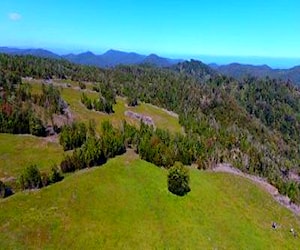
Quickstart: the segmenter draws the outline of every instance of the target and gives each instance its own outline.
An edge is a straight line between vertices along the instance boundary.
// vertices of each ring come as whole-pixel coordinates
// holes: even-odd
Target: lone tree
[[[189,172],[187,168],[183,166],[184,165],[180,162],[176,162],[169,170],[168,177],[168,190],[174,194],[175,194],[179,196],[183,196],[190,192],[191,190],[189,186]]]

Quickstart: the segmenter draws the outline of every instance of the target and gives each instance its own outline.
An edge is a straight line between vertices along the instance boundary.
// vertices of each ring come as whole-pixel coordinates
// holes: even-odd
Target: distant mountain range
[[[135,53],[131,53],[114,50],[110,50],[105,53],[101,55],[97,55],[89,51],[84,53],[76,54],[59,55],[47,50],[41,49],[20,49],[16,48],[0,47],[0,53],[15,55],[31,55],[41,57],[59,59],[59,58],[68,60],[68,61],[79,64],[96,66],[99,67],[113,67],[119,65],[150,64],[159,67],[169,67],[184,60],[179,60],[160,57],[158,55],[152,54],[148,55],[148,56]]]
[[[295,83],[300,84],[300,66],[296,66],[292,68],[288,69],[273,69],[270,67],[266,65],[257,66],[244,64],[232,63],[233,64],[219,66],[215,64],[209,65],[218,72],[225,75],[230,76],[237,79],[241,79],[247,76],[250,76],[259,78],[263,78],[267,77],[286,80],[290,80]]]
[[[159,67],[169,67],[174,70],[180,72],[184,72],[190,75],[200,76],[203,69],[206,73],[206,76],[210,77],[218,73],[238,79],[241,79],[247,76],[251,76],[259,78],[263,78],[267,76],[271,78],[280,78],[284,80],[290,80],[295,83],[300,84],[300,65],[289,69],[273,69],[266,65],[257,66],[244,64],[234,63],[226,65],[218,65],[214,63],[207,65],[199,61],[191,60],[189,65],[185,64],[184,60],[178,59],[173,59],[161,57],[155,54],[151,54],[147,56],[131,52],[125,52],[114,50],[110,50],[101,55],[97,55],[89,51],[84,53],[76,54],[59,55],[44,49],[24,49],[4,47],[0,47],[0,53],[15,55],[30,55],[49,58],[60,59],[64,59],[74,63],[107,68],[108,67],[113,67],[119,65],[128,65],[147,64]]]

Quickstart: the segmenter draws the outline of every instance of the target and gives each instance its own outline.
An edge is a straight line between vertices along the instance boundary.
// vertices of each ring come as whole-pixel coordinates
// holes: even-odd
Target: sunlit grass
[[[45,138],[39,138],[34,136],[28,135],[20,135],[4,134],[0,134],[0,178],[9,177],[17,177],[23,169],[31,164],[37,164],[41,171],[48,170],[55,164],[59,164],[63,156],[63,150],[61,146],[57,143],[48,142]]]
[[[275,202],[270,195],[249,181],[229,174],[201,172],[197,170],[191,170],[191,191],[186,197],[177,197],[168,192],[166,182],[167,172],[153,165],[138,159],[131,152],[111,160],[104,166],[76,173],[68,177],[63,181],[38,191],[20,193],[0,202],[0,249],[26,249],[30,248],[73,249],[298,249],[300,242],[300,238],[295,238],[290,234],[289,230],[292,226],[296,231],[300,231],[299,218]],[[271,226],[272,221],[276,221],[280,227],[274,231]]]

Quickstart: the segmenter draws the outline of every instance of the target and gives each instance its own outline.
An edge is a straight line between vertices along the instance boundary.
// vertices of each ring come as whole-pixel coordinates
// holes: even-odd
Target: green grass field
[[[23,169],[31,164],[37,164],[41,171],[46,170],[51,168],[54,163],[59,164],[62,159],[63,155],[63,149],[59,144],[46,141],[45,138],[39,138],[34,136],[28,135],[23,135],[1,134],[0,132],[0,178],[14,177],[18,177],[22,170]]]
[[[300,238],[294,238],[288,230],[292,227],[300,233],[299,218],[275,202],[271,196],[250,181],[229,174],[202,172],[197,170],[191,170],[191,191],[186,197],[177,197],[168,192],[166,182],[167,172],[137,158],[134,153],[130,152],[111,160],[101,167],[79,172],[69,176],[61,182],[38,191],[32,191],[22,192],[0,201],[0,249],[156,249],[299,249],[300,243]],[[272,221],[276,221],[280,225],[276,231],[271,228]]]

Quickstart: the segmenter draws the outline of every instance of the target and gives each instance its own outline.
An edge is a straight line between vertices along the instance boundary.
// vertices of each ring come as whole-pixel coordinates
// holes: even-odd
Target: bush
[[[87,131],[86,127],[84,123],[76,122],[75,122],[71,125],[66,125],[62,128],[59,140],[60,143],[63,147],[65,151],[80,147],[86,140],[87,135]]]
[[[10,187],[9,187],[1,181],[0,182],[0,198],[5,198],[13,194],[13,193]]]
[[[42,179],[41,174],[39,170],[36,165],[32,165],[28,167],[27,167],[21,175],[19,179],[19,182],[22,189],[33,189],[42,187]]]
[[[126,152],[126,146],[125,148],[124,138],[119,130],[114,128],[110,122],[105,120],[102,124],[102,136],[101,138],[102,150],[106,159],[111,158],[112,158],[117,155],[120,155]]]
[[[74,172],[75,170],[75,166],[74,164],[71,156],[67,155],[61,163],[60,165],[61,169],[61,170],[63,173]]]
[[[64,178],[63,177],[60,172],[57,166],[53,166],[51,169],[50,178],[49,176],[50,183],[55,183],[60,181]]]
[[[172,166],[169,170],[168,177],[168,190],[174,194],[181,196],[183,196],[189,192],[190,192],[189,181],[189,174],[188,169],[184,167],[182,163],[178,162],[176,162],[173,167]]]
[[[49,185],[50,184],[51,184],[49,176],[47,173],[43,172],[42,174],[41,172],[41,177],[42,187],[45,187]]]

